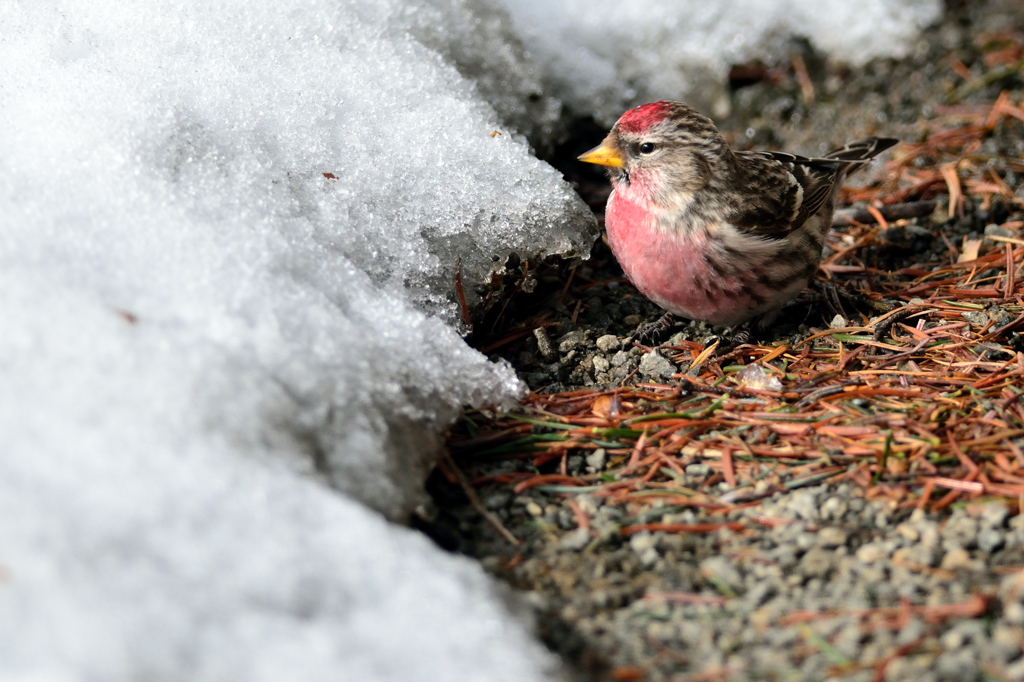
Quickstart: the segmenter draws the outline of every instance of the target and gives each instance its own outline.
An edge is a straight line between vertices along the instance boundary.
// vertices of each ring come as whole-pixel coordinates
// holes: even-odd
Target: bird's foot
[[[676,320],[676,316],[672,313],[667,312],[656,320],[651,322],[640,325],[633,336],[635,342],[645,345],[655,345],[663,339],[666,332],[672,328]]]
[[[728,345],[732,347],[736,347],[750,342],[753,337],[753,334],[749,326],[744,326],[734,332],[728,340]]]
[[[735,327],[726,328],[721,335],[712,336],[703,346],[706,349],[713,344],[717,344],[715,355],[720,363],[742,355],[746,352],[745,345],[752,343],[757,343],[758,340],[771,335],[761,323],[755,320],[749,320]]]
[[[723,334],[714,336],[705,343],[705,349],[714,343],[718,343],[715,354],[720,358],[730,355],[742,346],[750,342],[754,336],[752,329],[747,322],[737,328],[729,328],[724,331]]]

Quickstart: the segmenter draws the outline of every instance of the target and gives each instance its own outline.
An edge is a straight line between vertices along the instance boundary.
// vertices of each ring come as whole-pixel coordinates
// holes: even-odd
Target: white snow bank
[[[376,9],[394,27],[406,30],[424,45],[437,52],[446,61],[454,65],[460,74],[471,81],[476,93],[491,105],[501,119],[542,149],[547,150],[561,133],[561,102],[544,91],[541,71],[533,61],[527,58],[508,14],[498,0],[421,0],[396,12],[393,0],[387,2],[365,3],[363,11]]]
[[[180,381],[198,381],[191,404],[210,427],[279,451],[304,451],[336,484],[393,516],[407,511],[438,429],[464,404],[505,400],[518,390],[509,370],[489,365],[443,325],[409,311],[400,298],[453,323],[460,318],[454,292],[458,259],[469,298],[511,251],[532,257],[539,253],[585,254],[594,219],[555,171],[532,157],[521,137],[491,134],[504,126],[452,67],[409,35],[406,24],[425,9],[399,3],[313,3],[239,2],[197,3],[167,13],[157,1],[126,7],[9,5],[5,13],[2,81],[0,157],[5,272],[28,271],[112,311],[122,307],[192,364]],[[75,327],[74,321],[37,318],[28,323]]]
[[[413,37],[415,3],[251,0],[167,4],[139,1],[132,3],[0,2],[0,425],[0,677],[5,679],[102,680],[346,679],[526,680],[546,678],[550,660],[490,594],[483,574],[330,490],[325,481],[395,518],[414,506],[440,430],[463,404],[509,400],[521,390],[510,369],[488,363],[441,320],[455,320],[453,267],[460,256],[468,294],[507,253],[583,252],[594,221],[554,170],[539,162],[443,56]]]
[[[942,8],[941,0],[786,0],[768,3],[761,0],[546,0],[503,0],[531,57],[539,62],[554,94],[564,99],[577,113],[591,113],[608,125],[631,105],[661,99],[685,99],[709,112],[723,107],[722,96],[729,66],[752,58],[783,59],[792,49],[792,38],[805,38],[818,50],[857,65],[877,56],[901,56],[908,53],[921,29],[939,18]]]
[[[253,466],[225,437],[196,437],[204,428],[180,409],[185,391],[165,348],[138,357],[136,335],[157,336],[126,325],[86,297],[74,297],[36,280],[37,290],[3,297],[4,312],[14,309],[20,343],[4,343],[4,363],[22,363],[32,343],[53,353],[55,344],[66,345],[55,364],[30,363],[13,376],[5,370],[5,389],[36,405],[42,385],[52,387],[53,410],[12,411],[8,400],[0,412],[5,441],[0,472],[0,679],[21,681],[154,680],[190,682],[312,680],[547,680],[551,661],[499,605],[484,574],[468,560],[445,556],[422,535],[390,525],[363,507],[281,467]],[[61,318],[78,324],[81,343],[74,349],[54,338],[55,324],[33,338],[26,335],[25,315]],[[23,278],[3,277],[3,291],[23,288]]]

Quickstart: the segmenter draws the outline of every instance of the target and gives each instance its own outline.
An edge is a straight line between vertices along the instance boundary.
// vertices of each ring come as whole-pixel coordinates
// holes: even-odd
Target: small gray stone
[[[563,535],[558,542],[557,547],[559,551],[569,551],[573,552],[580,551],[588,545],[591,539],[590,532],[587,528],[578,528]]]
[[[664,514],[660,520],[664,523],[676,524],[691,523],[695,523],[697,520],[696,514],[691,509],[687,509],[679,513],[672,513]]]
[[[956,547],[948,551],[941,561],[940,568],[951,571],[962,570],[980,571],[985,570],[982,562],[970,559],[970,554],[963,548]]]
[[[825,577],[832,566],[832,553],[820,547],[814,547],[807,552],[800,561],[800,567],[805,575],[813,577]]]
[[[623,365],[625,366],[613,367],[607,375],[610,379],[609,383],[621,381],[625,379],[630,373],[630,369],[628,365]]]
[[[681,344],[688,339],[687,333],[682,332],[678,332],[670,337],[666,345],[671,346],[677,346]]]
[[[578,375],[583,374],[592,374],[594,370],[593,360],[595,356],[591,355],[585,356],[579,361],[574,373]]]
[[[596,341],[596,345],[599,350],[603,352],[607,352],[619,349],[621,345],[619,340],[616,336],[609,334],[600,336]]]
[[[847,508],[846,502],[840,497],[836,496],[832,496],[825,501],[820,508],[820,513],[823,520],[839,520],[846,514]]]
[[[817,546],[819,540],[819,536],[813,533],[807,532],[799,534],[796,538],[796,544],[798,548],[803,551],[809,550],[811,548]]]
[[[603,500],[593,495],[587,494],[582,494],[575,497],[578,506],[589,516],[596,514],[603,504]]]
[[[595,370],[602,373],[606,372],[610,369],[611,365],[608,359],[602,356],[595,356],[592,361]]]
[[[929,547],[920,544],[909,547],[905,547],[898,549],[893,553],[892,560],[895,565],[901,565],[912,569],[918,566],[934,566],[938,559],[938,553],[935,547]]]
[[[492,511],[502,509],[508,506],[512,498],[512,491],[499,489],[488,494],[483,500],[484,507]]]
[[[605,608],[611,604],[612,598],[607,590],[597,589],[591,593],[588,599],[589,603],[599,609]]]
[[[744,599],[745,607],[752,611],[763,605],[766,601],[774,596],[777,591],[775,586],[765,581],[755,583],[747,592]]]
[[[857,550],[856,556],[859,561],[865,564],[870,564],[885,558],[889,555],[885,548],[875,543],[870,543],[864,545]]]
[[[916,640],[926,633],[927,629],[923,620],[917,617],[913,617],[901,628],[897,636],[896,641],[897,645],[903,645],[908,644]]]
[[[636,554],[642,564],[647,567],[653,566],[659,560],[659,554],[656,547],[657,543],[656,537],[652,534],[646,532],[642,532],[632,536],[629,543],[631,548]]]
[[[710,472],[710,468],[708,465],[700,463],[695,463],[686,466],[685,470],[686,476],[701,477],[706,477]]]
[[[712,578],[723,583],[733,590],[741,590],[744,584],[742,575],[734,564],[729,558],[720,555],[708,558],[702,561],[700,565],[701,574],[706,578],[710,579]]]
[[[548,374],[544,372],[525,372],[522,377],[528,385],[542,385],[548,383],[550,378]]]
[[[852,624],[843,628],[835,638],[834,645],[837,650],[848,658],[854,660],[859,656],[861,648],[861,642],[863,635],[859,624]]]
[[[1003,533],[993,528],[985,528],[979,532],[977,542],[979,549],[987,553],[991,553],[1003,547],[1005,540]]]
[[[965,643],[972,644],[977,644],[987,640],[986,628],[986,624],[982,621],[978,619],[967,619],[954,623],[949,630],[957,632],[964,638]]]
[[[1003,605],[1003,618],[1009,622],[1018,625],[1024,625],[1024,605],[1016,601],[1012,601]]]
[[[920,542],[923,546],[931,548],[938,548],[940,544],[940,539],[937,524],[930,521],[921,521],[914,524],[920,534]]]
[[[961,311],[960,315],[969,322],[972,328],[979,328],[984,326],[989,323],[989,319],[987,315],[979,311]]]
[[[885,682],[905,682],[909,680],[916,682],[935,682],[936,677],[929,669],[934,659],[934,654],[927,654],[918,656],[896,657],[890,661],[885,670]]]
[[[963,633],[954,629],[947,632],[939,639],[944,649],[948,651],[954,651],[960,648],[966,644],[966,639]]]
[[[896,534],[911,542],[917,542],[920,538],[920,533],[915,525],[911,523],[901,523],[896,528]]]
[[[998,224],[988,224],[984,229],[985,236],[1016,237],[1016,234],[1011,230]]]
[[[982,525],[991,528],[999,528],[1003,527],[1010,512],[1006,504],[1000,502],[985,505],[984,509],[981,515],[980,520]]]
[[[812,490],[802,490],[790,495],[785,504],[796,517],[809,521],[814,521],[818,520],[818,512],[816,495]]]
[[[953,514],[944,527],[941,532],[944,547],[948,549],[959,547],[969,549],[977,545],[978,525],[976,520],[965,515],[959,508]]]
[[[630,539],[629,545],[634,552],[642,552],[647,550],[647,549],[656,547],[657,543],[657,539],[652,533],[646,532],[641,532],[633,535]]]
[[[613,506],[605,505],[600,507],[597,513],[592,520],[592,524],[600,533],[617,527],[619,521],[623,515],[622,511]]]
[[[548,358],[552,357],[556,353],[545,328],[543,327],[534,328],[533,334],[537,341],[539,351],[543,357]]]
[[[620,350],[612,357],[611,362],[611,367],[619,367],[625,364],[629,359],[629,354],[625,351]]]
[[[998,623],[993,630],[991,638],[992,646],[1001,662],[1005,663],[1016,658],[1021,654],[1022,646],[1024,643],[1024,632],[1020,628],[1011,626],[1004,623]]]
[[[586,464],[594,469],[594,470],[599,471],[603,469],[605,465],[607,456],[605,448],[599,448],[586,457]]]
[[[563,335],[559,340],[559,351],[565,353],[575,349],[586,344],[586,340],[587,332],[583,330],[576,330]]]
[[[973,680],[978,679],[977,672],[977,663],[975,655],[971,648],[962,648],[954,651],[947,651],[939,655],[935,662],[935,666],[941,678],[951,680]]]
[[[841,528],[833,527],[827,527],[818,532],[818,543],[823,547],[828,548],[832,548],[846,545],[848,537],[847,532]]]
[[[676,372],[676,368],[674,364],[666,358],[662,356],[655,350],[644,355],[641,359],[639,365],[639,369],[640,373],[646,376],[657,377],[669,377]]]

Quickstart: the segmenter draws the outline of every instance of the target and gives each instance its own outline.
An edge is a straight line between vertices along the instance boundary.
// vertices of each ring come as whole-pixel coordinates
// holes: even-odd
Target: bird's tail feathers
[[[808,167],[817,169],[823,172],[836,172],[840,174],[847,174],[860,167],[882,152],[897,144],[899,140],[892,138],[867,137],[832,150],[820,157],[805,157],[783,152],[765,152],[780,162],[797,164]]]
[[[855,163],[868,161],[900,141],[893,138],[866,137],[830,151],[824,155],[823,159],[846,161]]]
[[[899,140],[892,138],[869,137],[854,141],[826,153],[823,158],[834,162],[839,161],[838,175],[840,181],[854,172],[882,152],[897,144]]]

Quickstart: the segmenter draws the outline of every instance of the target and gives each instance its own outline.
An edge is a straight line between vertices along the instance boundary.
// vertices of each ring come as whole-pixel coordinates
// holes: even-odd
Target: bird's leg
[[[741,346],[750,342],[754,337],[753,323],[748,321],[735,328],[729,328],[720,336],[712,337],[706,345],[705,343],[705,348],[717,340],[719,344],[715,354],[721,359],[726,356],[730,356]]]
[[[846,320],[850,319],[843,308],[841,301],[845,301],[858,310],[866,310],[874,314],[883,314],[890,311],[891,307],[880,301],[873,300],[860,291],[837,283],[828,283],[819,281],[815,282],[821,290],[827,304],[831,308],[833,313],[842,315]]]
[[[839,292],[839,287],[830,283],[822,283],[821,287],[824,295],[826,303],[834,315],[839,315],[845,320],[850,319],[843,308]]]
[[[736,327],[726,328],[721,334],[710,337],[704,344],[704,351],[716,343],[715,355],[720,361],[738,355],[740,347],[750,342],[754,335],[753,322],[747,321]]]
[[[642,344],[646,341],[656,342],[675,324],[676,316],[672,313],[667,312],[653,322],[646,323],[641,325],[634,334],[634,340]]]

